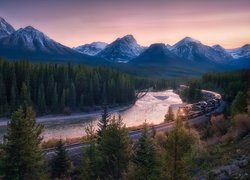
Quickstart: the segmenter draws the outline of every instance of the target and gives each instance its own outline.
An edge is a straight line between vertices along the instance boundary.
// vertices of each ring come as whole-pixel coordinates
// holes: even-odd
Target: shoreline
[[[97,110],[87,113],[88,112],[73,113],[69,115],[58,114],[52,115],[54,114],[43,115],[45,116],[40,116],[36,117],[36,119],[37,123],[41,123],[44,124],[52,122],[62,122],[84,118],[96,118],[101,115],[102,110]],[[124,111],[128,109],[134,105],[132,104],[130,105],[124,106],[120,106],[113,108],[109,108],[109,112],[111,113],[115,113]],[[0,118],[0,127],[6,127],[8,123],[10,120],[10,118]]]

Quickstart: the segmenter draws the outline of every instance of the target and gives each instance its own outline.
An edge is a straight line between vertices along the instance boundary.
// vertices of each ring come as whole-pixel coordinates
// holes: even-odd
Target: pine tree
[[[72,170],[72,165],[71,161],[70,161],[66,150],[64,146],[64,144],[61,139],[60,140],[57,144],[56,149],[56,154],[52,161],[52,170],[51,174],[52,178],[67,179],[70,177],[70,174]]]
[[[55,83],[53,90],[52,103],[52,110],[53,112],[57,112],[59,108],[57,107],[59,106],[58,101],[57,84]]]
[[[238,92],[238,93],[235,98],[233,102],[232,101],[231,109],[231,113],[233,116],[237,114],[237,113],[241,113],[246,112],[247,108],[246,110],[247,106],[247,99],[246,95],[242,92]]]
[[[110,114],[108,112],[108,108],[106,103],[104,102],[103,106],[103,110],[101,118],[98,123],[98,127],[99,127],[97,134],[98,132],[98,137],[99,139],[102,135],[102,134],[106,129],[110,120]]]
[[[155,180],[159,179],[159,163],[157,159],[157,154],[155,146],[151,137],[148,131],[147,125],[145,123],[144,128],[142,134],[136,146],[135,155],[133,162],[135,166],[135,177],[142,180],[151,180],[155,179]]]
[[[130,154],[129,148],[129,144],[128,133],[124,125],[123,125],[121,117],[117,119],[113,118],[110,123],[107,127],[105,131],[104,131],[100,140],[99,147],[100,154],[102,159],[101,160],[101,169],[100,176],[108,179],[121,179],[123,174],[127,171]]]
[[[62,109],[63,111],[66,106],[66,89],[63,89],[61,97],[61,111]]]
[[[20,96],[20,105],[24,105],[28,106],[31,105],[30,93],[29,92],[26,84],[24,82],[22,85]]]
[[[43,83],[42,83],[39,88],[38,93],[38,109],[40,113],[42,113],[46,112],[46,103],[44,89]]]
[[[84,96],[85,95],[81,94],[80,99],[80,108],[83,109],[85,105],[85,100],[84,102],[85,98],[84,100]]]
[[[17,94],[17,90],[16,77],[14,73],[13,75],[11,88],[10,103],[11,112],[14,112],[16,110],[17,106],[18,99],[16,98],[18,98]]]
[[[45,179],[44,162],[41,149],[40,150],[39,145],[42,139],[41,137],[42,127],[40,124],[36,124],[35,118],[35,114],[31,107],[24,106],[22,106],[16,111],[12,115],[11,120],[7,127],[7,132],[4,138],[4,142],[3,147],[5,153],[3,162],[4,168],[4,179],[23,180],[29,179],[30,180],[39,180]]]
[[[165,117],[164,121],[166,122],[169,122],[174,120],[174,115],[173,110],[171,106],[169,106],[167,114],[166,113]]]
[[[191,165],[187,162],[187,158],[191,153],[193,149],[193,147],[195,143],[195,138],[189,131],[185,129],[181,120],[177,118],[176,123],[172,131],[170,131],[167,137],[167,141],[165,147],[165,159],[163,164],[162,175],[162,179],[169,179],[174,180],[181,179],[185,179],[189,178],[189,169]]]
[[[73,107],[73,109],[76,105],[76,92],[74,83],[71,83],[71,85],[69,91],[69,103],[70,107]]]
[[[0,116],[4,115],[6,113],[8,109],[7,99],[6,92],[5,84],[3,80],[2,74],[0,72]]]
[[[94,101],[93,85],[92,79],[90,79],[89,87],[88,98],[88,102],[90,106],[93,106],[95,102]]]
[[[51,107],[53,103],[54,88],[55,84],[53,75],[50,75],[49,77],[47,86],[46,91],[46,99],[47,105]]]
[[[97,147],[95,136],[95,131],[93,127],[93,125],[91,122],[85,129],[86,134],[87,132],[87,137],[89,142],[89,146],[85,148],[84,147],[83,155],[82,168],[81,175],[82,179],[88,180],[97,179],[100,174],[100,167],[101,159],[100,154]]]

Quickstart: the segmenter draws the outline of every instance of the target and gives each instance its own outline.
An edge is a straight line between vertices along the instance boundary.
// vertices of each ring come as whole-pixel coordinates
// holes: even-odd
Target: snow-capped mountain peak
[[[199,41],[189,37],[187,37],[178,42],[173,46],[172,47],[171,51],[178,56],[192,61],[210,61],[217,62],[221,63],[228,59],[233,58],[220,46],[211,47],[203,44]]]
[[[49,39],[49,37],[48,37],[44,34],[38,30],[31,26],[26,26],[28,27],[18,29],[17,32],[17,34],[21,35],[25,37],[38,38],[44,38]]]
[[[12,33],[9,37],[5,38],[2,39],[3,42],[1,42],[7,46],[10,44],[11,44],[18,47],[19,46],[21,45],[30,50],[33,51],[37,50],[37,48],[47,51],[48,49],[45,47],[52,42],[58,44],[52,40],[47,36],[38,30],[34,28],[31,26],[26,26],[28,27],[18,29],[16,32]]]
[[[98,56],[102,57],[110,61],[119,62],[125,63],[134,58],[138,56],[143,52],[145,48],[139,45],[135,39],[132,35],[127,35],[125,36],[117,39],[113,42],[110,44],[106,46],[106,48],[99,53]]]
[[[225,48],[224,49],[221,45],[217,44],[215,45],[213,45],[212,48],[219,51],[226,51]]]
[[[43,33],[31,26],[26,26],[28,27],[18,29],[18,30],[8,36],[1,39],[0,43],[0,47],[4,52],[15,51],[20,54],[30,55],[31,54],[38,57],[46,57],[44,56],[58,57],[60,56],[65,58],[70,57],[73,55],[79,56],[81,54],[74,50],[65,46],[64,46],[48,37]]]
[[[133,36],[134,35],[129,35],[131,34],[127,35],[121,38],[116,39],[119,40],[121,40],[129,42],[137,43],[137,42]]]
[[[104,42],[93,42],[93,43],[82,45],[75,48],[73,48],[81,53],[88,55],[93,56],[97,54],[105,48],[108,44]]]
[[[173,44],[173,48],[176,47],[183,45],[189,45],[187,44],[192,43],[201,44],[201,42],[197,40],[190,37],[186,37],[184,38],[178,42],[174,45]]]
[[[15,33],[15,29],[1,17],[0,18],[0,39],[9,35],[13,33],[14,31]]]

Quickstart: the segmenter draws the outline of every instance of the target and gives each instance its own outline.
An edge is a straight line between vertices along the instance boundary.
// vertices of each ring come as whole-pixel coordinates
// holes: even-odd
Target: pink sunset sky
[[[250,0],[80,0],[45,0],[41,1],[37,0],[0,0],[0,16],[4,18],[17,29],[24,26],[31,25],[40,30],[53,39],[67,46],[72,47],[96,41],[101,41],[109,43],[118,37],[128,34],[132,34],[137,40],[139,44],[146,46],[158,42],[169,44],[173,44],[186,36],[189,36],[199,40],[203,43],[209,45],[219,44],[227,48],[232,48],[239,47],[250,42]]]

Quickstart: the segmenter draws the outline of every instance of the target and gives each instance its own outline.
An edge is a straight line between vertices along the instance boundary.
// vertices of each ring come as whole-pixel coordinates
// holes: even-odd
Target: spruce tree
[[[52,178],[67,179],[70,177],[70,174],[72,170],[72,165],[71,161],[70,161],[66,150],[64,146],[64,144],[61,139],[60,139],[58,143],[57,142],[56,150],[56,154],[52,161],[52,170],[51,174]]]
[[[130,153],[128,133],[124,125],[123,125],[121,117],[117,119],[113,118],[110,123],[102,134],[99,145],[99,149],[101,157],[101,166],[100,177],[104,179],[121,179],[123,174],[127,172],[128,164],[130,156]]]
[[[30,94],[27,86],[24,82],[22,85],[20,96],[20,103],[21,105],[25,105],[27,106],[31,105],[31,103]]]
[[[63,111],[66,106],[66,89],[63,89],[61,97],[61,110]]]
[[[98,123],[98,129],[99,127],[98,132],[98,137],[99,139],[102,135],[102,134],[106,129],[110,120],[110,114],[108,112],[108,108],[106,102],[104,102],[103,107],[103,111],[101,117],[101,118]]]
[[[85,101],[84,94],[81,94],[80,97],[80,107],[83,111],[83,109],[85,105]]]
[[[247,96],[242,92],[238,92],[238,93],[232,103],[231,108],[231,113],[233,116],[237,114],[237,113],[241,113],[246,112],[247,108]]]
[[[92,79],[90,79],[89,85],[88,98],[88,102],[90,106],[93,106],[95,102],[94,103],[94,99],[93,84]]]
[[[156,148],[150,135],[148,131],[147,125],[145,123],[144,128],[142,134],[137,144],[136,143],[135,156],[133,162],[135,166],[135,177],[142,180],[151,180],[155,179],[155,180],[159,179],[159,163],[157,159],[157,155]]]
[[[43,83],[42,83],[39,88],[38,93],[38,109],[40,113],[42,113],[46,112],[46,104],[45,95]]]
[[[161,179],[169,179],[173,180],[182,179],[187,179],[190,177],[189,170],[191,164],[189,164],[187,160],[193,149],[193,147],[195,143],[195,137],[186,129],[185,128],[182,122],[178,117],[174,126],[173,130],[168,133],[165,148],[165,157],[163,165],[162,173],[161,177],[163,178]]]
[[[3,80],[2,74],[0,72],[0,116],[4,115],[7,111],[8,110],[8,106],[6,92],[5,84]]]
[[[47,86],[46,91],[46,99],[47,105],[51,107],[53,103],[54,88],[55,84],[53,75],[50,75],[49,77]]]
[[[74,83],[71,83],[69,91],[69,103],[70,107],[74,108],[76,105],[76,92]]]
[[[40,147],[39,149],[39,145],[42,139],[41,137],[42,127],[40,124],[36,124],[35,114],[31,107],[27,107],[25,104],[12,114],[11,120],[7,127],[7,132],[4,138],[4,142],[3,147],[5,153],[3,162],[4,174],[4,179],[23,180],[40,180],[45,179],[45,174],[44,161]]]
[[[100,166],[101,160],[100,155],[96,142],[95,135],[95,131],[93,127],[93,125],[91,122],[85,129],[86,134],[87,132],[87,137],[89,144],[90,145],[83,149],[83,155],[81,175],[82,179],[88,180],[97,179],[100,175]]]
[[[59,108],[57,107],[59,106],[58,101],[57,84],[55,83],[53,90],[52,103],[52,110],[53,112],[57,112]]]
[[[16,110],[17,106],[18,98],[17,94],[18,90],[17,91],[16,77],[14,73],[13,75],[11,88],[10,101],[10,106],[11,112],[14,112]]]

